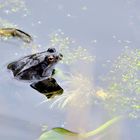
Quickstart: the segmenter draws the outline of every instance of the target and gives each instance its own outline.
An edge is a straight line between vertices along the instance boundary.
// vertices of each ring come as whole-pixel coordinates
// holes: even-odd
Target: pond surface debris
[[[31,43],[33,39],[32,38],[29,34],[26,33],[21,30],[13,28],[0,28],[0,36],[3,37],[7,37],[5,38],[12,37],[16,37],[21,39],[25,42],[27,43]]]

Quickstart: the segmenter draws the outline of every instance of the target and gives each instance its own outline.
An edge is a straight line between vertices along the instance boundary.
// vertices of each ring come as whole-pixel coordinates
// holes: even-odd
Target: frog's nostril
[[[63,58],[63,56],[60,52],[59,56],[62,58]]]
[[[57,51],[56,50],[55,48],[48,48],[47,52],[53,53]]]
[[[60,53],[58,57],[60,61],[61,59],[62,61],[63,55],[61,53]]]

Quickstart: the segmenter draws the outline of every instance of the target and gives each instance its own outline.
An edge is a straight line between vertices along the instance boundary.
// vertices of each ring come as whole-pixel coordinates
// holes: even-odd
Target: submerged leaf
[[[54,128],[51,130],[42,134],[39,139],[40,140],[66,140],[66,138],[70,138],[69,137],[73,139],[73,138],[78,136],[78,134],[74,132],[72,132],[63,128],[62,128],[56,127],[58,128]]]
[[[40,136],[39,140],[66,140],[67,138],[72,139],[80,138],[81,139],[85,139],[91,137],[92,137],[101,133],[111,126],[112,125],[123,118],[122,116],[117,116],[119,117],[116,117],[108,121],[102,125],[97,128],[97,129],[84,133],[79,133],[73,132],[69,130],[59,127],[54,128],[51,130],[47,132],[45,132]]]
[[[44,133],[39,137],[39,140],[64,140],[64,139],[63,135],[61,135],[57,133],[52,130],[49,131]]]
[[[124,117],[120,116],[118,116],[108,121],[100,126],[96,129],[92,131],[82,134],[79,135],[83,137],[85,138],[89,138],[88,137],[94,136],[101,133],[111,126],[115,123],[122,119]]]
[[[58,133],[64,135],[74,136],[78,136],[79,134],[75,132],[73,132],[69,130],[59,127],[58,127],[51,129]]]

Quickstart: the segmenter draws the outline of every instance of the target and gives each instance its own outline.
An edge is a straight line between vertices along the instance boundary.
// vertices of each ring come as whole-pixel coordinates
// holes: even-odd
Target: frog
[[[48,50],[46,51],[34,54],[23,57],[20,59],[16,61],[10,63],[7,67],[9,69],[13,72],[14,77],[17,79],[24,80],[28,80],[32,81],[36,80],[40,80],[47,77],[51,77],[54,73],[55,70],[54,67],[60,60],[62,60],[63,55],[57,52],[55,48],[48,48]]]
[[[21,80],[31,82],[30,86],[34,89],[45,95],[48,99],[51,98],[55,97],[56,95],[60,95],[63,93],[63,89],[59,86],[53,76],[55,73],[55,66],[61,59],[62,61],[63,56],[62,54],[57,52],[55,48],[49,48],[45,51],[33,54],[20,58],[20,59],[10,63],[7,65],[7,69],[12,71],[13,75],[16,78],[14,79]]]

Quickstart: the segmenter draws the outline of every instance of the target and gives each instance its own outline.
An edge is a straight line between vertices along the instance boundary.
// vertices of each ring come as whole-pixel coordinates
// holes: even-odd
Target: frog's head
[[[47,52],[48,54],[45,58],[46,61],[50,64],[54,64],[61,60],[62,60],[63,56],[62,54],[57,52],[55,48],[48,48]]]

